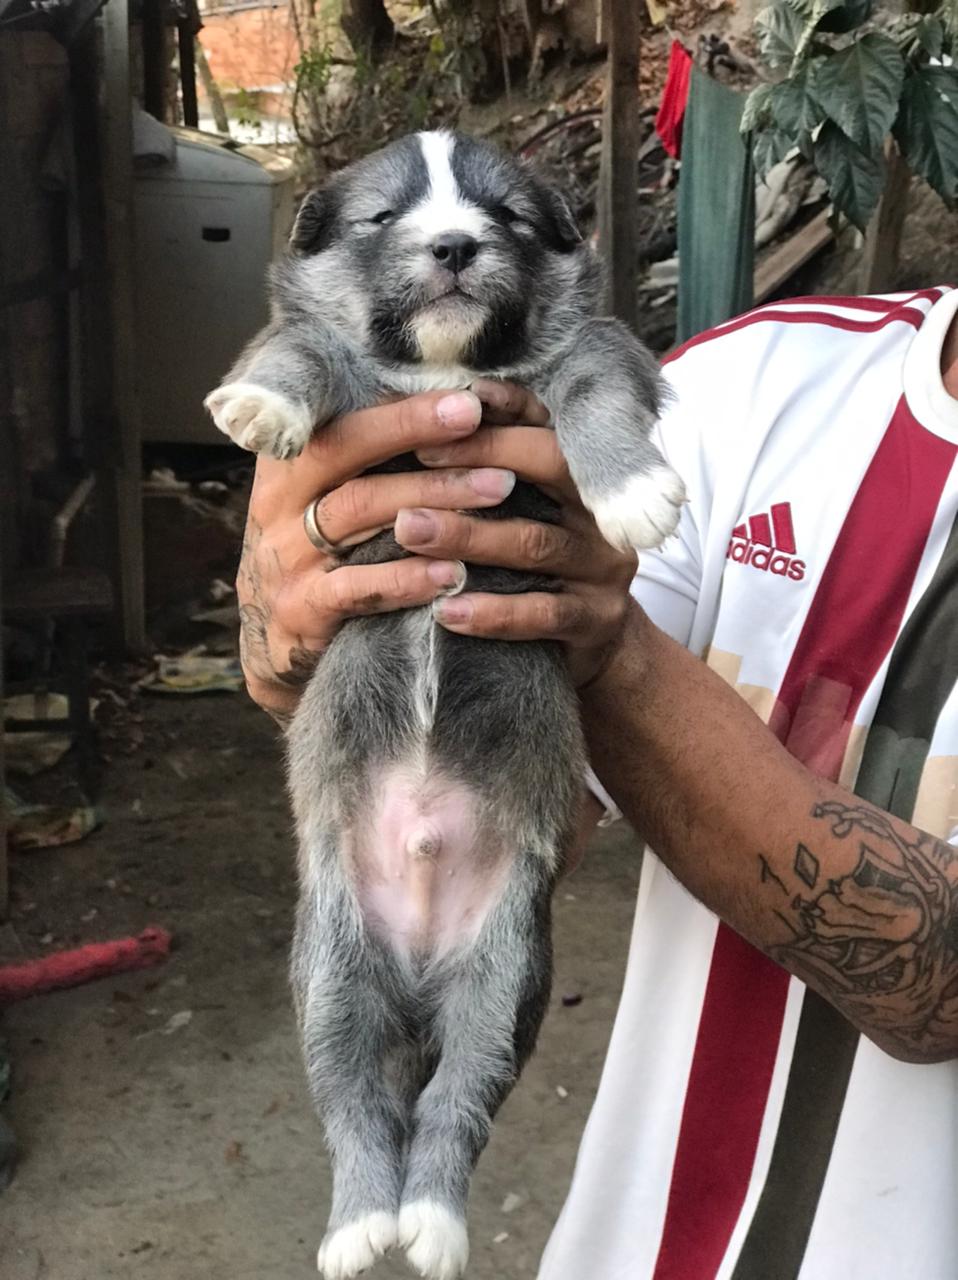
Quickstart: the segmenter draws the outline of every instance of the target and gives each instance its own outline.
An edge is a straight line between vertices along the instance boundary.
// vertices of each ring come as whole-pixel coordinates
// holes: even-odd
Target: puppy
[[[448,633],[426,607],[349,621],[323,655],[288,733],[289,782],[299,835],[301,889],[291,968],[310,1091],[325,1126],[334,1179],[331,1213],[317,1263],[328,1280],[352,1278],[397,1243],[427,1280],[454,1280],[467,1265],[466,1203],[470,1178],[497,1111],[531,1052],[549,999],[551,975],[550,900],[574,827],[586,767],[575,695],[558,645],[477,640]],[[300,207],[287,257],[273,272],[271,321],[206,403],[218,427],[243,447],[289,459],[333,416],[373,404],[387,393],[465,387],[477,376],[512,379],[534,390],[548,408],[573,479],[607,540],[618,546],[653,547],[674,530],[685,492],[649,437],[663,395],[655,361],[621,323],[597,317],[600,270],[562,197],[498,150],[457,133],[429,132],[403,139],[339,172]],[[556,589],[546,578],[477,566],[468,568],[466,590],[513,592]],[[534,488],[519,483],[506,501],[485,516],[556,519],[556,507]],[[343,562],[373,563],[405,555],[389,533],[343,553]],[[391,464],[394,471],[419,467],[411,454]]]

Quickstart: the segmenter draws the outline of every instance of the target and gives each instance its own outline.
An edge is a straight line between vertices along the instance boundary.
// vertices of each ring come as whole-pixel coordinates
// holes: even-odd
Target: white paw
[[[657,547],[676,530],[686,494],[682,479],[669,467],[663,465],[647,475],[634,476],[620,492],[588,502],[600,531],[608,542],[621,550]]]
[[[405,1250],[408,1261],[427,1280],[455,1280],[463,1274],[468,1260],[469,1250],[467,1231],[463,1220],[436,1202],[421,1200],[402,1206],[399,1217],[399,1242]]]
[[[263,452],[278,458],[293,458],[301,452],[312,434],[312,421],[305,406],[295,404],[284,396],[251,383],[234,383],[221,386],[210,394],[204,402],[218,429],[243,448],[256,452]]]
[[[317,1259],[318,1270],[329,1280],[350,1280],[373,1265],[383,1254],[397,1242],[397,1221],[395,1215],[382,1211],[369,1214],[327,1235],[320,1247]]]

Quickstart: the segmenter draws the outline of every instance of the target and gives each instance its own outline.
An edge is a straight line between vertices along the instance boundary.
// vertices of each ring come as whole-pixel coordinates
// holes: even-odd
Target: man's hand
[[[321,429],[295,462],[258,458],[237,582],[241,624],[241,659],[251,696],[280,722],[288,719],[320,654],[347,617],[426,604],[462,582],[465,570],[457,557],[443,559],[432,553],[381,565],[342,566],[310,545],[303,528],[303,512],[309,503],[320,497],[318,516],[322,531],[332,544],[351,546],[394,524],[400,507],[426,508],[435,511],[497,505],[513,487],[514,475],[497,469],[446,468],[432,472],[368,476],[362,474],[370,467],[402,453],[424,447],[445,447],[475,432],[484,407],[475,393],[427,394],[352,414]],[[493,388],[485,412],[486,421],[545,423],[548,415],[536,399],[519,390]]]
[[[250,695],[280,722],[289,719],[318,658],[347,617],[428,604],[463,583],[465,561],[554,574],[563,584],[562,592],[504,596],[469,594],[437,606],[437,617],[451,632],[520,640],[553,639],[567,643],[574,678],[582,684],[603,667],[622,630],[636,557],[617,552],[604,541],[577,496],[542,404],[528,392],[508,384],[478,382],[473,393],[429,394],[351,414],[325,427],[292,463],[258,458],[237,582],[241,622],[241,657]],[[411,558],[373,566],[342,566],[310,545],[303,527],[303,511],[318,496],[318,522],[330,543],[349,547],[392,525]],[[511,489],[516,476],[538,485],[561,504],[560,526],[525,520],[483,521],[464,514],[467,509],[498,505]],[[416,451],[429,472],[364,476],[369,467],[407,451]]]
[[[581,685],[593,679],[609,660],[623,632],[637,557],[614,550],[602,537],[575,490],[553,432],[538,425],[484,428],[465,440],[417,450],[417,455],[428,467],[500,467],[541,488],[561,505],[561,523],[555,526],[527,520],[481,520],[455,510],[404,509],[399,512],[394,532],[398,542],[411,552],[452,561],[501,566],[553,575],[563,584],[561,592],[508,595],[468,593],[439,601],[434,608],[438,619],[449,631],[477,636],[517,640],[550,639],[565,643],[574,680]],[[522,394],[517,388],[481,383],[476,388],[486,404],[493,404],[500,414],[508,413],[515,397]]]

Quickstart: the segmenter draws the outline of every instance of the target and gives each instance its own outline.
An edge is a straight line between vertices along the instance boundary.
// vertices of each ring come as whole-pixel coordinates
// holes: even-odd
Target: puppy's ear
[[[546,201],[550,225],[554,235],[556,247],[562,252],[571,252],[581,243],[583,238],[579,228],[571,205],[563,193],[549,186],[546,190]]]
[[[290,237],[289,246],[292,251],[305,255],[318,253],[327,247],[331,241],[338,203],[334,192],[329,186],[310,192],[304,199],[296,216]]]

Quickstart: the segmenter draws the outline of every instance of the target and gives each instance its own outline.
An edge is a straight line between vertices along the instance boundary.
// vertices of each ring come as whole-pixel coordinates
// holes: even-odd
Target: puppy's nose
[[[479,243],[472,235],[460,232],[448,232],[436,238],[432,246],[433,255],[442,266],[455,273],[461,272],[472,262],[478,253]]]

